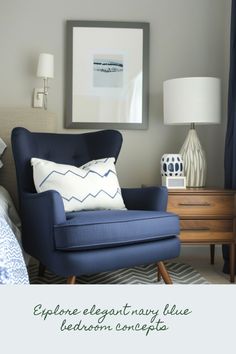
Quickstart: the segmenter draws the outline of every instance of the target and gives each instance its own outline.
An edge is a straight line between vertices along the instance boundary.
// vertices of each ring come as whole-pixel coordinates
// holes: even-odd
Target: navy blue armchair
[[[67,277],[67,283],[74,284],[77,276],[124,268],[156,262],[160,273],[167,284],[172,282],[165,267],[163,261],[179,256],[180,251],[179,230],[179,221],[177,216],[166,212],[168,194],[166,188],[160,187],[122,189],[122,194],[127,210],[107,210],[85,211],[65,213],[62,199],[59,193],[53,190],[41,193],[36,193],[33,180],[33,174],[30,159],[35,157],[60,163],[81,166],[89,161],[106,157],[113,157],[117,159],[122,143],[122,136],[118,131],[107,130],[83,134],[67,134],[33,133],[23,128],[15,128],[12,132],[12,145],[17,177],[20,212],[22,223],[22,241],[24,250],[29,254],[39,260],[41,270],[45,267],[58,275]]]

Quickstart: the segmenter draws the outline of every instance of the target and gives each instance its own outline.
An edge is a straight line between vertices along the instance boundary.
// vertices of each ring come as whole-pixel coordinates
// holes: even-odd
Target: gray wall
[[[198,128],[200,139],[206,151],[208,163],[208,174],[207,185],[223,186],[223,156],[224,146],[226,101],[228,68],[230,0],[122,0],[118,1],[106,0],[0,0],[0,71],[1,85],[0,106],[19,107],[31,107],[33,87],[41,87],[41,81],[35,77],[38,55],[41,51],[55,54],[55,79],[50,83],[49,104],[49,110],[56,113],[58,118],[57,131],[63,131],[64,89],[65,42],[65,23],[67,19],[135,21],[145,21],[150,22],[150,106],[149,129],[145,131],[123,131],[124,143],[118,165],[118,172],[122,186],[138,186],[143,183],[152,184],[160,182],[159,163],[161,155],[168,152],[178,152],[185,138],[188,128],[184,126],[179,127],[163,126],[162,99],[162,85],[164,80],[177,77],[190,76],[216,76],[222,78],[223,88],[223,105],[222,124],[218,126],[207,126]]]

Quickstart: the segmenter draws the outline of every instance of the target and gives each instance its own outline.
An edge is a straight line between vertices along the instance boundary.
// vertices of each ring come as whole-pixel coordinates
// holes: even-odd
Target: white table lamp
[[[44,85],[43,90],[43,92],[38,92],[38,94],[43,94],[44,109],[47,109],[47,103],[48,87],[49,89],[48,83],[48,79],[54,77],[54,56],[51,54],[45,53],[41,53],[39,56],[37,71],[37,77],[39,77],[43,78]]]
[[[195,129],[195,124],[215,124],[220,123],[221,113],[221,98],[220,79],[218,78],[206,77],[192,77],[188,78],[181,78],[164,81],[164,124],[190,124],[190,130],[182,147],[179,153],[182,155],[184,166],[184,174],[186,177],[186,183],[187,187],[204,187],[206,179],[206,162],[205,153],[203,150]]]

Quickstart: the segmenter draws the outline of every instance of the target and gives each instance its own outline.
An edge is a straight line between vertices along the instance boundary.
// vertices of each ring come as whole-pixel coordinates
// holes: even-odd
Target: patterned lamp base
[[[203,150],[195,129],[191,128],[180,151],[180,153],[182,156],[184,164],[184,174],[186,177],[186,183],[187,187],[204,187],[206,179],[206,162],[205,153]]]

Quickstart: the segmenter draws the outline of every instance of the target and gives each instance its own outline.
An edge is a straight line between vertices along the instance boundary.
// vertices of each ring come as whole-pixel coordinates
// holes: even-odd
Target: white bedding
[[[29,283],[28,275],[26,266],[24,258],[20,244],[21,244],[20,220],[16,210],[9,194],[4,187],[0,186],[0,284],[25,284]],[[26,262],[28,257],[25,254]]]

